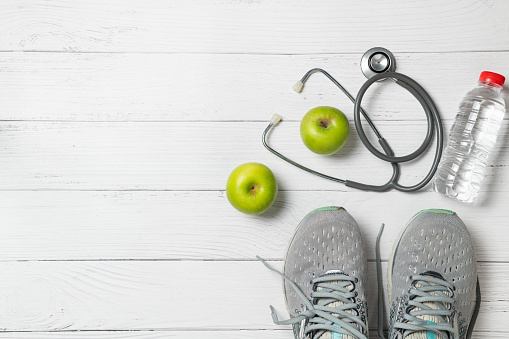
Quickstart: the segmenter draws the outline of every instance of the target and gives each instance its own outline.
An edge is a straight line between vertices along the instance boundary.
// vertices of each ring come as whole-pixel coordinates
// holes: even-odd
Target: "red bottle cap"
[[[494,83],[498,85],[503,86],[505,81],[505,77],[499,74],[492,72],[487,71],[483,71],[480,76],[479,79],[479,81],[489,82]]]

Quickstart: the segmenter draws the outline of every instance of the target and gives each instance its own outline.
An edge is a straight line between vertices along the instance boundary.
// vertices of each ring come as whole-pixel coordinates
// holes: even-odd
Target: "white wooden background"
[[[374,242],[380,223],[386,223],[381,255],[386,260],[397,233],[414,213],[424,208],[445,208],[457,211],[468,226],[476,243],[483,300],[474,338],[509,338],[509,221],[509,129],[505,120],[493,154],[481,195],[473,206],[446,199],[426,188],[416,194],[360,192],[299,171],[267,152],[261,144],[261,133],[274,112],[285,118],[270,137],[271,144],[298,160],[344,178],[381,183],[390,175],[390,166],[372,157],[353,133],[343,152],[328,158],[311,154],[301,143],[298,132],[299,120],[310,108],[321,105],[337,106],[352,118],[352,104],[324,78],[316,74],[300,95],[290,89],[309,67],[323,67],[336,77],[354,94],[365,80],[358,67],[361,54],[374,45],[389,48],[397,58],[398,70],[413,77],[426,88],[437,104],[448,132],[463,94],[474,86],[480,71],[491,70],[509,76],[509,2],[504,0],[270,1],[262,0],[164,1],[150,0],[86,1],[0,0],[0,338],[76,339],[89,338],[247,338],[292,339],[289,328],[272,324],[268,304],[272,304],[286,317],[280,278],[254,259],[257,254],[270,259],[280,268],[287,242],[299,221],[312,209],[328,205],[344,206],[358,222],[365,236],[370,266],[370,316],[372,329],[375,325]],[[420,143],[425,133],[425,118],[414,98],[394,84],[375,85],[363,104],[398,154],[408,153]],[[269,165],[279,180],[280,192],[274,206],[263,216],[243,216],[228,204],[223,187],[232,168],[250,160]],[[432,153],[403,168],[402,183],[416,182],[428,170]]]

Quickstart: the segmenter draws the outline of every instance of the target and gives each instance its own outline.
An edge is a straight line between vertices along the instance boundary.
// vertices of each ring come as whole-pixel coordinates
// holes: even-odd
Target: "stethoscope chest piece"
[[[396,68],[396,63],[394,55],[388,50],[384,48],[378,47],[374,47],[365,52],[361,59],[361,69],[366,78],[370,78],[377,74],[388,72],[394,72]],[[386,79],[382,79],[378,81],[382,81]]]

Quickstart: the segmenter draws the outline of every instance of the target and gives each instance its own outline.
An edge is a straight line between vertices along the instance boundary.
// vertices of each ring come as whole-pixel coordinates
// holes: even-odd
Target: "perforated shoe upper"
[[[367,308],[365,291],[367,283],[367,262],[364,250],[364,243],[358,225],[352,217],[345,209],[337,207],[325,207],[309,213],[298,226],[289,244],[284,263],[284,274],[294,282],[306,296],[312,295],[313,287],[311,280],[332,272],[348,275],[355,278],[355,292],[359,315],[367,327]],[[304,303],[286,281],[284,287],[287,308],[291,317],[295,317],[305,309]]]
[[[397,322],[408,322],[408,310],[420,311],[420,308],[409,306],[409,300],[421,298],[426,301],[426,297],[414,293],[421,293],[428,298],[426,293],[435,299],[448,302],[430,302],[422,304],[425,309],[451,309],[451,316],[443,317],[421,316],[416,320],[423,319],[427,325],[434,324],[436,319],[444,319],[450,322],[452,327],[456,329],[460,337],[464,339],[475,307],[477,277],[475,251],[471,238],[462,220],[453,212],[442,210],[425,210],[414,216],[402,232],[400,239],[396,241],[392,256],[389,261],[389,289],[391,306],[390,311],[390,338],[405,338],[402,334],[413,332],[394,329],[393,324]],[[409,339],[421,337],[408,335]],[[446,300],[451,297],[451,304]],[[422,332],[423,338],[427,335]],[[436,290],[432,291],[435,286]]]

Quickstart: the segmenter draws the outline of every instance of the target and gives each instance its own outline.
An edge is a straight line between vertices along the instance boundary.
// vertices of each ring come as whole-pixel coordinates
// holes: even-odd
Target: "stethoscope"
[[[427,185],[436,172],[442,154],[443,142],[443,126],[437,108],[428,94],[418,83],[409,77],[400,73],[394,72],[396,65],[395,58],[391,52],[384,48],[376,47],[366,51],[361,60],[361,70],[368,79],[362,86],[355,98],[337,81],[328,73],[322,69],[316,68],[310,70],[292,87],[297,93],[301,92],[304,85],[311,75],[318,72],[323,74],[337,86],[354,104],[354,122],[359,137],[364,145],[372,154],[381,159],[391,163],[393,171],[392,177],[386,184],[377,186],[334,177],[310,169],[286,157],[269,146],[266,141],[267,133],[282,119],[278,114],[274,115],[262,136],[263,145],[271,152],[282,159],[299,168],[320,177],[344,184],[349,187],[365,190],[378,191],[386,191],[392,188],[400,191],[409,192],[418,190]],[[387,141],[383,137],[367,114],[361,107],[362,100],[368,88],[374,83],[386,79],[390,79],[407,90],[417,99],[424,109],[427,120],[427,132],[424,141],[413,153],[403,156],[395,156]],[[399,163],[408,162],[418,157],[425,151],[432,141],[435,127],[437,131],[437,144],[434,158],[431,168],[422,181],[412,186],[404,186],[398,183],[400,172]],[[364,117],[378,139],[380,145],[385,153],[380,152],[369,141],[363,129],[360,117],[361,112]]]

